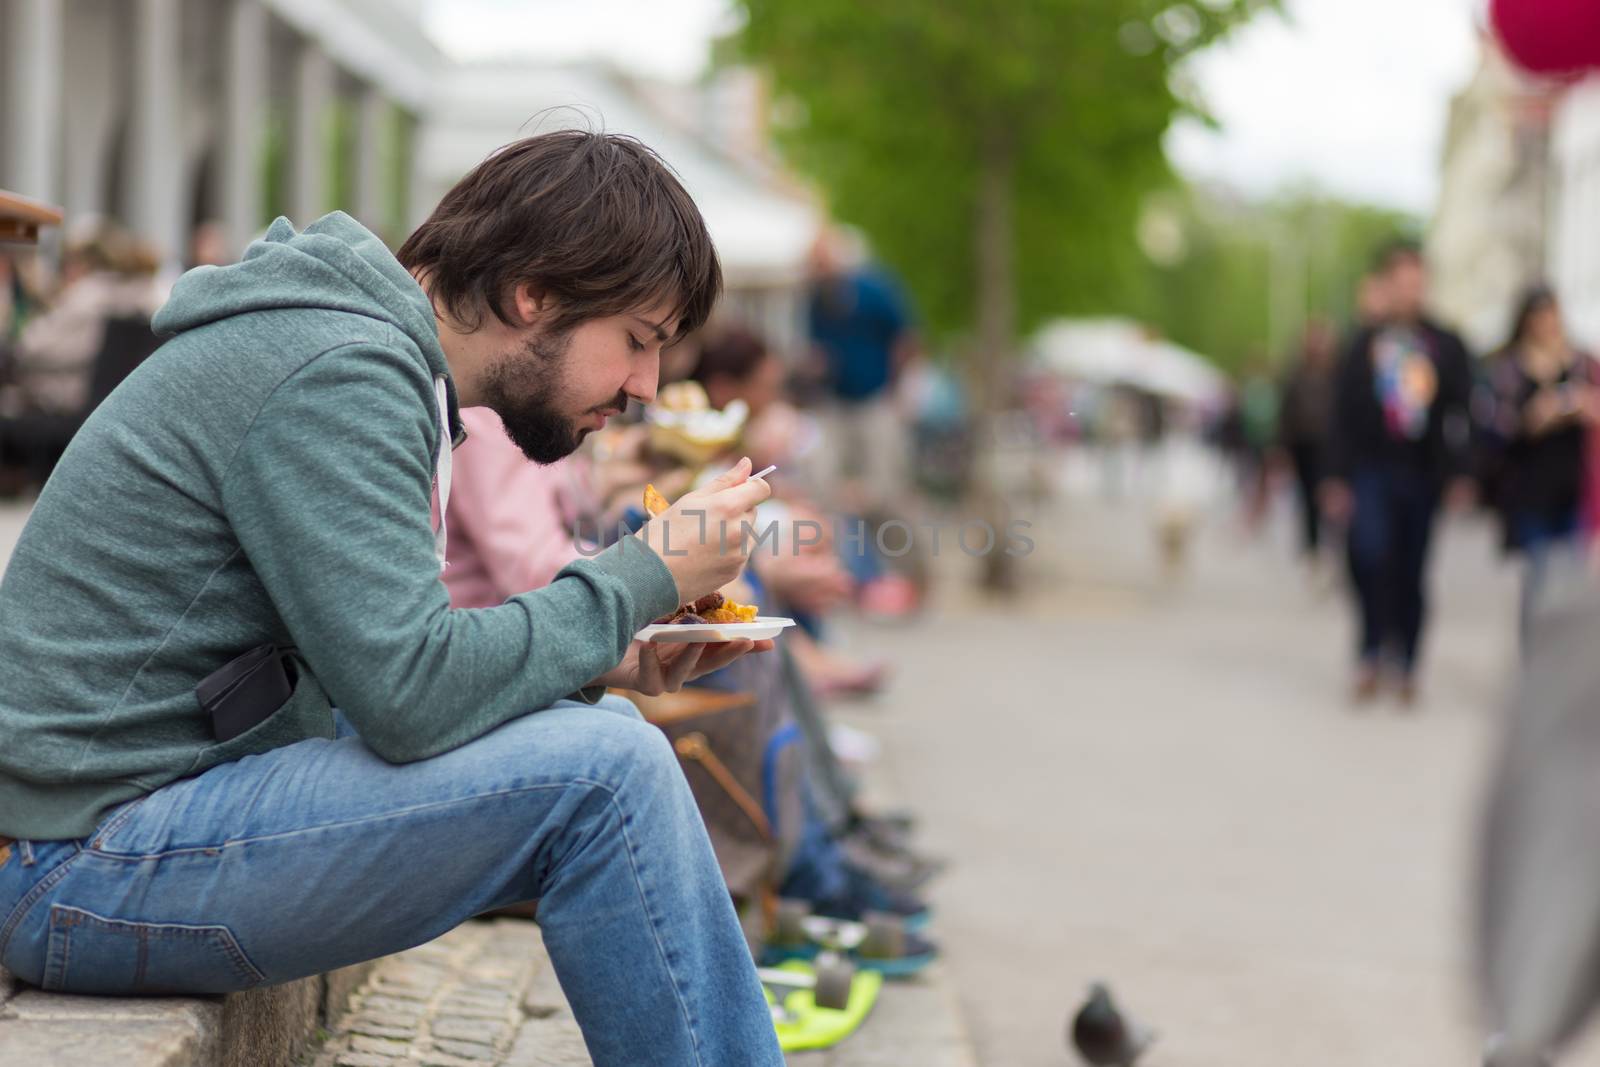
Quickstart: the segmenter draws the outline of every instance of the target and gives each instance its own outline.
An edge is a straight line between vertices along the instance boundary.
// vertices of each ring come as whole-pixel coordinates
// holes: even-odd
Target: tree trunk
[[[1010,594],[1017,586],[1016,557],[1007,553],[1010,505],[1000,487],[997,441],[998,417],[1009,405],[1016,324],[1016,305],[1013,201],[1014,147],[1003,132],[995,130],[987,140],[981,165],[975,215],[976,348],[969,363],[969,382],[974,403],[974,475],[971,501],[977,516],[996,532],[991,551],[983,558],[980,574],[983,588]]]

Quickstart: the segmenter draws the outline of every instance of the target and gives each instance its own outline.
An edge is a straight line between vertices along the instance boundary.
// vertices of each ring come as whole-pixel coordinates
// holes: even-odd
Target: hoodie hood
[[[439,342],[433,309],[425,293],[379,238],[343,212],[333,212],[298,232],[285,217],[276,218],[263,237],[250,245],[241,262],[232,265],[200,267],[185,273],[173,288],[171,298],[151,322],[158,334],[168,336],[220,320],[257,311],[293,308],[317,308],[358,314],[390,322],[419,348],[434,376],[449,379],[449,369]]]
[[[439,498],[439,522],[435,529],[436,551],[442,567],[446,563],[447,537],[444,514],[451,488],[451,449],[464,439],[457,394],[438,336],[432,305],[418,283],[376,236],[343,212],[333,212],[298,233],[284,216],[276,219],[261,239],[251,244],[238,265],[199,267],[180,277],[169,300],[152,319],[152,328],[164,337],[252,312],[287,309],[318,309],[356,314],[387,322],[412,341],[426,361],[435,386],[435,413],[441,431],[435,459],[435,484]]]

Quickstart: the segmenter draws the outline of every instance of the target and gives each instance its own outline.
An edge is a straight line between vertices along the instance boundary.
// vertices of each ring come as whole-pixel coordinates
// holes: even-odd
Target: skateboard
[[[856,971],[849,961],[831,952],[823,952],[814,963],[792,959],[775,968],[757,969],[769,1002],[781,1049],[785,1052],[829,1048],[856,1032],[875,1004],[884,978],[873,971]]]

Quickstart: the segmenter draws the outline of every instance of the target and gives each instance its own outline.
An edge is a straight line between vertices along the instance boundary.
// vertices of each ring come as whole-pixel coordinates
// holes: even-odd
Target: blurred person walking
[[[1280,400],[1279,389],[1273,384],[1267,358],[1259,353],[1251,361],[1253,369],[1249,370],[1238,395],[1239,413],[1242,448],[1240,474],[1240,491],[1243,499],[1245,530],[1252,537],[1256,536],[1264,525],[1273,493],[1273,469],[1271,454],[1279,435]]]
[[[1466,506],[1474,495],[1467,474],[1470,434],[1471,361],[1461,339],[1426,316],[1427,274],[1420,250],[1411,243],[1396,243],[1382,251],[1378,270],[1388,302],[1387,320],[1358,330],[1336,372],[1328,452],[1328,476],[1320,491],[1324,511],[1332,521],[1346,524],[1359,616],[1358,664],[1353,694],[1362,702],[1377,695],[1385,662],[1393,670],[1402,702],[1410,705],[1416,698],[1416,672],[1426,616],[1425,573],[1433,523],[1442,494],[1456,507]]]
[[[1503,520],[1506,548],[1524,553],[1526,563],[1518,630],[1525,640],[1553,552],[1577,544],[1588,477],[1588,445],[1592,428],[1600,418],[1600,366],[1568,342],[1555,292],[1540,285],[1524,294],[1510,339],[1489,371],[1490,405],[1485,430],[1495,455],[1492,503]]]
[[[1323,319],[1308,323],[1298,354],[1283,381],[1279,406],[1278,441],[1293,468],[1301,522],[1301,550],[1318,581],[1326,574],[1322,552],[1321,514],[1316,491],[1322,479],[1333,395],[1338,342],[1332,325]]]
[[[896,283],[882,269],[849,265],[841,236],[824,233],[813,246],[810,265],[812,273],[807,308],[807,329],[828,388],[827,434],[843,499],[853,510],[864,512],[888,508],[904,489],[907,436],[894,407],[894,385],[917,348],[910,313]]]

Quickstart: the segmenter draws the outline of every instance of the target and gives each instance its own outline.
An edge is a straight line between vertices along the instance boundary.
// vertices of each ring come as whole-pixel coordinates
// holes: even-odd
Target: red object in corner
[[[1490,0],[1490,23],[1511,59],[1530,72],[1548,75],[1572,74],[1600,67],[1600,0]]]

